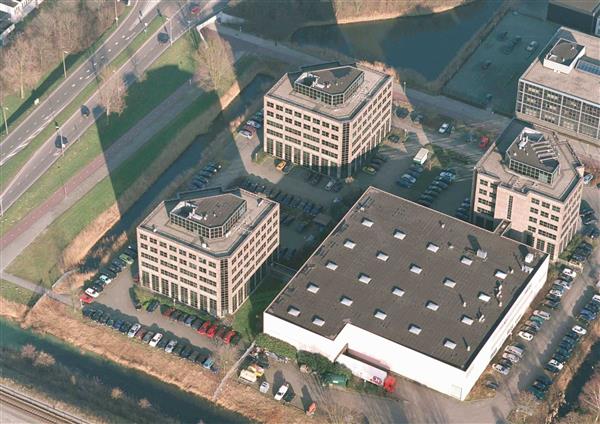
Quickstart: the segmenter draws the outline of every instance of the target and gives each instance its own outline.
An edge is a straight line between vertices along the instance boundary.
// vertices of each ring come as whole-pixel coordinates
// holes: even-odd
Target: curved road
[[[136,0],[130,13],[113,34],[80,66],[69,74],[67,78],[15,128],[0,142],[0,166],[29,144],[33,138],[54,120],[55,116],[75,98],[88,84],[95,75],[121,53],[129,44],[145,27],[146,17],[157,4],[159,0]]]
[[[105,112],[100,104],[97,90],[85,103],[92,113],[88,118],[84,117],[79,112],[71,116],[66,122],[62,123],[58,134],[54,134],[38,149],[13,180],[5,189],[0,198],[0,214],[4,213],[49,167],[61,157],[64,149],[56,146],[56,141],[59,136],[67,140],[64,150],[69,148]],[[192,16],[186,6],[187,2],[180,9],[178,3],[165,1],[161,5],[161,13],[165,16],[171,16],[159,32],[167,32],[174,41],[181,37],[190,27],[210,17],[222,9],[224,2],[217,0],[211,0],[203,4],[203,10],[198,16]],[[127,85],[131,84],[170,46],[169,42],[160,42],[157,37],[153,36],[148,39],[118,71],[113,77],[123,78]]]

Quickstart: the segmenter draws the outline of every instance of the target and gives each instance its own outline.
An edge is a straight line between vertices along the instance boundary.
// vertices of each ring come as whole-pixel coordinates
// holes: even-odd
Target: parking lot
[[[517,13],[508,12],[443,89],[444,94],[484,108],[491,106],[493,110],[506,115],[512,115],[515,105],[518,79],[556,31],[558,25],[548,21]],[[506,48],[517,40],[520,36],[520,40],[510,51]],[[531,42],[537,43],[531,51],[527,49]],[[486,97],[491,94],[491,101]]]

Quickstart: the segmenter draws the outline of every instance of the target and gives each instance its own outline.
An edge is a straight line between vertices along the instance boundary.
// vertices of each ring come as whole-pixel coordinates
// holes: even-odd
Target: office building
[[[8,14],[12,22],[16,23],[22,20],[26,16],[30,13],[44,1],[42,0],[0,0],[0,11]]]
[[[270,262],[279,245],[279,204],[241,189],[224,191],[218,188],[182,193],[175,199],[165,201],[158,205],[137,228],[140,281],[142,287],[171,298],[178,302],[203,310],[220,317],[235,313],[261,281]]]
[[[587,141],[600,146],[600,43],[597,37],[564,28],[560,28],[551,40],[519,79],[516,107],[516,117],[520,119],[564,134],[571,137]]]
[[[264,151],[273,156],[333,177],[347,177],[359,169],[364,163],[369,152],[381,143],[391,128],[392,106],[392,79],[389,75],[358,65],[341,65],[336,62],[317,66],[303,68],[299,71],[286,74],[271,88],[264,98],[265,119],[264,124]]]
[[[322,354],[330,360],[342,363],[358,374],[367,366],[397,374],[463,401],[479,377],[497,353],[546,280],[549,260],[547,255],[518,242],[377,189],[370,186],[264,312],[264,332],[300,349]]]
[[[477,225],[490,229],[494,228],[501,222],[505,220],[510,222],[509,236],[549,254],[551,260],[556,259],[576,233],[579,227],[579,209],[582,197],[584,168],[565,137],[561,135],[556,136],[532,128],[525,123],[514,119],[475,166],[472,187],[472,221]]]
[[[600,0],[550,0],[548,4],[547,13],[547,20],[554,22],[584,33],[600,36]]]

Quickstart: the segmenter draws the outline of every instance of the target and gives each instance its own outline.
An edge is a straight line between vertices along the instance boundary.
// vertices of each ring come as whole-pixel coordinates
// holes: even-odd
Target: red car
[[[223,339],[223,338],[227,333],[230,330],[225,326],[220,326],[217,331],[215,335],[215,337],[217,337]]]
[[[88,304],[94,301],[94,298],[90,296],[85,293],[83,293],[80,298],[81,302]]]
[[[215,335],[217,331],[218,327],[218,325],[214,324],[206,331],[206,336],[212,339]]]
[[[211,325],[211,322],[209,321],[205,321],[202,325],[197,331],[200,334],[206,334],[207,331]]]
[[[223,339],[225,344],[230,344],[233,338],[235,337],[236,333],[234,330],[230,330],[225,336]]]

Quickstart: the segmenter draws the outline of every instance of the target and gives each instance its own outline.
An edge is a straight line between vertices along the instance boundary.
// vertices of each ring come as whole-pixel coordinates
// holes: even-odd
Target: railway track
[[[0,385],[0,403],[1,409],[8,408],[17,410],[23,414],[31,417],[33,423],[71,424],[75,424],[86,423],[86,421],[65,412],[58,410],[47,404],[37,400],[3,385]]]

